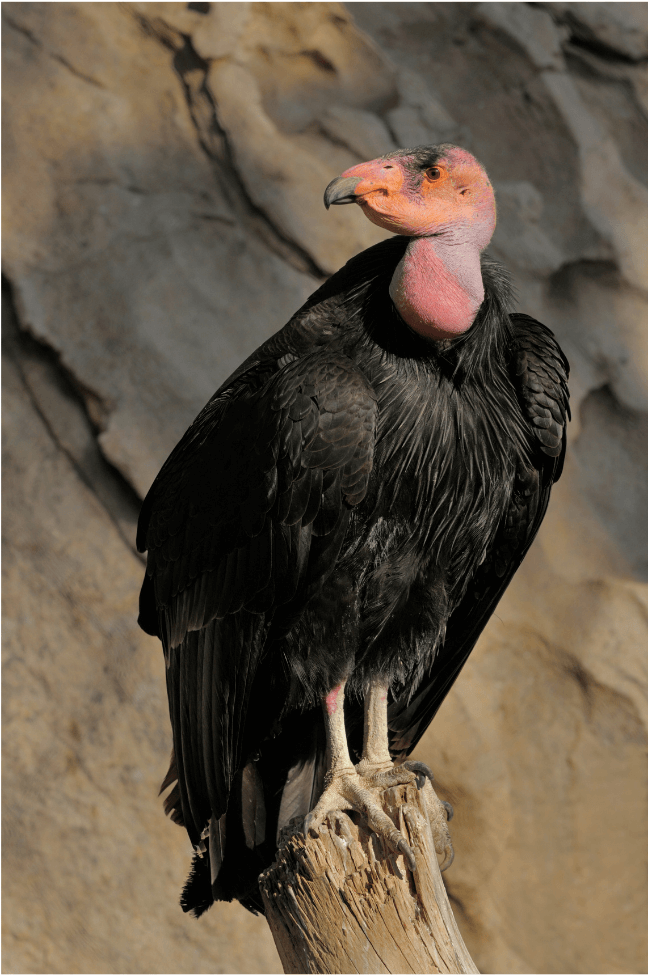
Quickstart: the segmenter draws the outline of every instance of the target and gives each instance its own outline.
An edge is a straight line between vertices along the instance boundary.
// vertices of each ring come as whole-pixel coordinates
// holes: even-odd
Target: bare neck
[[[449,240],[438,237],[419,237],[411,240],[402,259],[395,270],[389,289],[390,296],[400,314],[410,327],[427,339],[441,341],[451,339],[465,332],[472,325],[484,297],[484,291],[480,265],[480,251],[475,243]]]

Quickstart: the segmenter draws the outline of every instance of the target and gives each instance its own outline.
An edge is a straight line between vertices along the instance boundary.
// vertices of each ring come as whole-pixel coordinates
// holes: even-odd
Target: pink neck
[[[390,296],[400,314],[410,327],[427,339],[436,340],[449,340],[465,332],[472,324],[484,297],[479,248],[473,243],[451,243],[438,237],[419,237],[411,240],[403,257],[395,271],[389,289]]]

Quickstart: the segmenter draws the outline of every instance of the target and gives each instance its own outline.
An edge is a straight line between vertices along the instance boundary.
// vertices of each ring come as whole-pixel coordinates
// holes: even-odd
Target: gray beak
[[[355,194],[355,189],[362,180],[360,177],[353,177],[338,177],[331,181],[325,190],[324,199],[325,208],[329,209],[331,205],[342,205],[357,202],[359,198]]]

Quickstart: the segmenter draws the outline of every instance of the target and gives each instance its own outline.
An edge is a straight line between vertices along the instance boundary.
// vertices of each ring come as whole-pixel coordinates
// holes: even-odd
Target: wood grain
[[[259,878],[267,919],[286,973],[478,973],[464,944],[453,915],[442,879],[423,796],[413,784],[387,789],[382,798],[384,809],[406,836],[415,855],[417,869],[413,875],[401,856],[397,856],[352,813],[305,839],[299,826],[281,848],[274,864]]]

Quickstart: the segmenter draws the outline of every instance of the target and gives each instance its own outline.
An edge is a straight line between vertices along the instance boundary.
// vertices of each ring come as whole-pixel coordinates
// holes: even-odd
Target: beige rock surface
[[[14,345],[13,356],[3,356],[4,598],[4,834],[4,972],[281,972],[266,922],[224,903],[199,926],[181,913],[177,896],[186,871],[189,845],[182,832],[165,821],[155,797],[170,740],[163,687],[164,665],[156,645],[133,625],[142,564],[126,544],[96,494],[83,483],[78,468],[47,427],[16,364],[30,373],[35,365]],[[52,394],[80,424],[79,403],[55,388]],[[44,394],[48,378],[43,362],[38,390]],[[55,371],[49,382],[58,385]]]
[[[614,53],[637,62],[647,58],[648,50],[647,25],[647,5],[640,2],[622,2],[601,4],[596,2],[564,2],[560,1],[552,4],[539,4],[548,8],[558,22],[568,24],[579,40],[602,46],[606,53]]]
[[[221,905],[197,923],[176,906],[190,857],[184,834],[164,819],[156,794],[170,745],[160,647],[134,625],[142,565],[132,549],[137,505],[171,447],[212,392],[249,352],[288,318],[321,279],[380,233],[349,208],[323,211],[324,185],[346,167],[406,142],[459,141],[484,160],[498,191],[500,221],[492,250],[513,272],[522,308],[553,327],[571,359],[573,419],[568,463],[537,542],[419,750],[454,806],[455,864],[445,876],[464,938],[483,972],[645,972],[645,674],[645,540],[645,212],[646,38],[638,4],[211,3],[205,14],[180,3],[3,3],[4,269],[18,315],[19,333],[9,332],[5,387],[5,724],[5,971],[33,972],[280,971],[266,923],[234,905]]]
[[[144,494],[167,453],[214,390],[251,350],[282,324],[313,289],[313,280],[289,265],[242,220],[243,198],[234,201],[219,159],[203,151],[168,50],[144,32],[132,13],[117,4],[61,4],[50,12],[46,4],[12,4],[6,25],[3,93],[9,149],[5,156],[5,180],[17,190],[7,194],[4,270],[16,284],[23,325],[58,351],[64,364],[91,393],[106,455]],[[178,66],[183,75],[196,73],[192,63]],[[39,64],[39,84],[34,83],[34,59]],[[44,54],[44,45],[52,45],[55,55]]]

